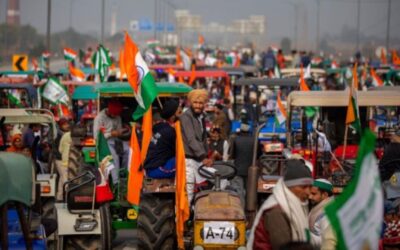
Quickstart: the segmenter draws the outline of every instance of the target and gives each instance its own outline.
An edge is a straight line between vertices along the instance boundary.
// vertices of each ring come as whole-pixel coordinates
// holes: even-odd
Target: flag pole
[[[348,129],[348,125],[346,124],[344,139],[344,143],[342,156],[342,160],[344,160],[345,156],[346,147],[347,145]]]

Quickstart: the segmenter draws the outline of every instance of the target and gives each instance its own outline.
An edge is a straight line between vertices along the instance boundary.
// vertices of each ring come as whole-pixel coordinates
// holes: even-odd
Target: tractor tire
[[[68,167],[68,178],[69,180],[77,176],[78,176],[81,171],[81,167],[83,163],[82,154],[82,152],[76,147],[72,145],[71,145],[70,149]]]
[[[149,250],[156,249],[165,250],[176,249],[175,224],[174,199],[162,198],[149,194],[144,194],[141,198],[139,207],[138,224],[138,245],[139,249]]]
[[[99,225],[97,225],[101,227],[101,235],[84,235],[64,236],[59,236],[58,239],[59,244],[59,249],[75,249],[84,250],[88,249],[105,250],[112,249],[112,228],[111,230],[112,225],[111,216],[109,208],[109,204],[105,204],[99,207],[100,216]]]

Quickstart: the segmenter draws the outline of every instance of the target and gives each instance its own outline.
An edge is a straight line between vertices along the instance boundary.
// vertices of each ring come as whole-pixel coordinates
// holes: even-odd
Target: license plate
[[[219,222],[213,221],[215,222],[204,222],[203,233],[204,244],[232,244],[234,243],[236,238],[237,238],[237,233],[235,229],[235,224],[231,222]]]

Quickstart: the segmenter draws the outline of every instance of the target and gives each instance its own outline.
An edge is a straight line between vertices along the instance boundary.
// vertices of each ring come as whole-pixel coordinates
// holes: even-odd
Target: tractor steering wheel
[[[237,170],[235,166],[232,163],[220,161],[216,161],[211,167],[207,167],[203,165],[199,167],[198,172],[201,176],[209,180],[213,181],[218,174],[220,178],[221,179],[232,179],[235,175],[236,177]]]

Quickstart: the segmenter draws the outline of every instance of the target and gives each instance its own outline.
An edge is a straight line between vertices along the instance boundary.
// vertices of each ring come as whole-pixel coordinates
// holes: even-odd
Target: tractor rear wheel
[[[139,207],[138,226],[139,249],[144,249],[148,250],[155,249],[160,249],[165,250],[176,249],[175,224],[174,199],[162,198],[149,194],[144,194],[141,198]]]

